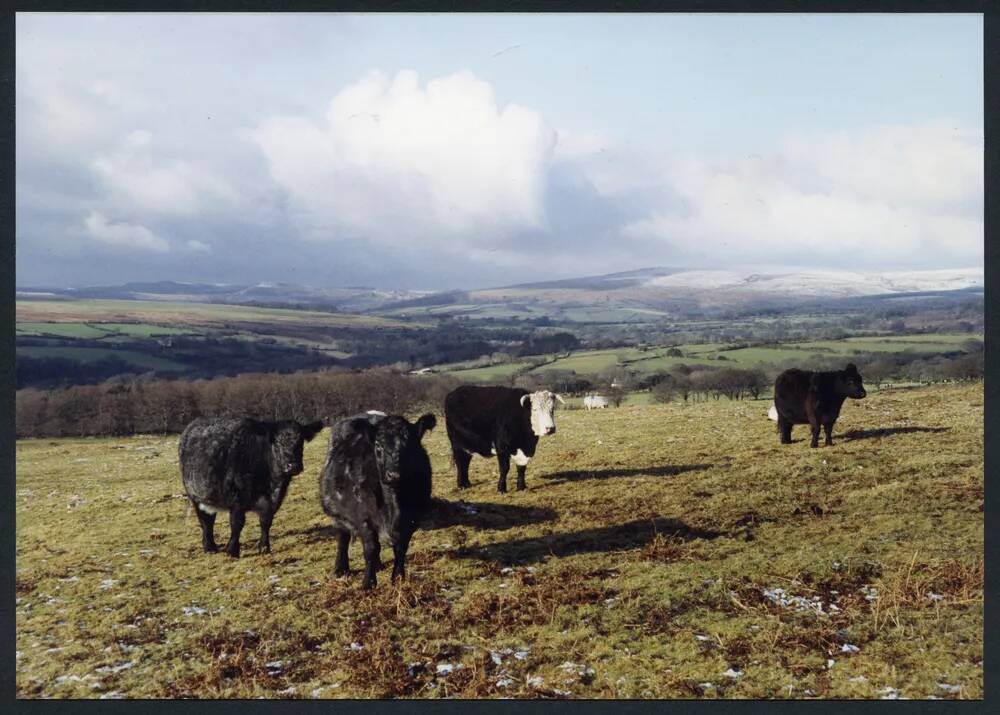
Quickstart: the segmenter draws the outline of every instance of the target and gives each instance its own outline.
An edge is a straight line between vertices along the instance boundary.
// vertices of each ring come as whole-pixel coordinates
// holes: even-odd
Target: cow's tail
[[[773,402],[769,409],[767,415],[770,420],[777,422],[778,420],[778,414],[776,406]]]

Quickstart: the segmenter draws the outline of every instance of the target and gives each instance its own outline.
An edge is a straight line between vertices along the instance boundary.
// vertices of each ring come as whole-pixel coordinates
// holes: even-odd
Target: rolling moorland
[[[317,501],[317,477],[323,463],[328,431],[306,446],[305,472],[295,479],[272,530],[273,554],[255,555],[256,523],[248,519],[241,560],[201,553],[196,521],[180,486],[175,436],[20,440],[17,445],[16,687],[19,698],[157,697],[331,698],[352,697],[695,698],[982,698],[983,689],[983,386],[978,383],[873,391],[866,400],[846,403],[830,448],[809,449],[799,426],[792,445],[779,445],[765,400],[630,405],[601,411],[559,410],[557,434],[544,440],[528,471],[528,491],[497,495],[493,461],[473,459],[470,490],[457,491],[443,424],[424,439],[434,468],[436,508],[411,545],[407,582],[393,585],[384,569],[374,592],[361,592],[360,575],[331,579],[335,545]],[[360,567],[360,551],[352,543],[351,566]],[[217,524],[217,538],[229,528],[224,517]]]
[[[495,364],[526,355],[555,357],[568,351],[747,342],[760,346],[820,339],[922,332],[976,332],[982,329],[982,269],[873,273],[823,271],[764,274],[649,268],[629,272],[470,291],[413,292],[367,288],[317,288],[287,284],[240,286],[162,282],[75,289],[19,288],[17,311],[18,386],[48,387],[94,383],[128,372],[200,378],[257,371],[289,372],[337,367],[350,369],[395,365],[410,369],[473,361]]]

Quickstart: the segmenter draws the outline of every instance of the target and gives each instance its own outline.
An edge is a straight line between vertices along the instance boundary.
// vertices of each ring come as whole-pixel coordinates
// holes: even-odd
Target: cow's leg
[[[453,457],[457,471],[457,484],[458,488],[466,488],[471,486],[469,479],[469,466],[471,461],[472,455],[466,451],[453,447]]]
[[[271,546],[269,538],[269,533],[272,523],[274,515],[270,509],[259,511],[260,533],[260,539],[258,543],[258,553],[271,553]]]
[[[516,487],[518,491],[526,489],[525,477],[527,465],[516,465],[517,477]]]
[[[824,423],[823,427],[825,434],[825,446],[833,446],[832,435],[833,421]]]
[[[507,477],[510,466],[510,456],[505,451],[498,449],[497,453],[497,457],[499,469],[498,492],[501,493],[506,493],[507,489]]]
[[[226,553],[230,556],[236,558],[240,557],[240,538],[241,532],[245,524],[245,512],[238,508],[230,509],[230,526],[231,532],[229,541],[226,548]]]
[[[366,524],[361,531],[361,535],[365,560],[365,574],[362,587],[366,589],[373,588],[376,584],[376,572],[377,568],[380,563],[380,544],[377,530],[370,524]]]
[[[196,515],[197,515],[202,533],[202,543],[204,551],[208,553],[214,553],[218,551],[218,547],[215,542],[214,537],[214,526],[216,514],[212,513],[206,513],[200,509],[197,502],[192,500]]]
[[[346,529],[337,529],[336,533],[338,540],[338,546],[334,572],[334,576],[343,576],[349,574],[348,550],[351,538],[351,532]]]
[[[811,434],[811,438],[810,447],[815,448],[819,447],[818,441],[821,427],[817,417],[813,416],[809,418],[809,423]]]
[[[779,440],[781,444],[790,444],[791,442],[792,423],[779,416],[777,424],[777,429],[779,433]]]
[[[392,574],[392,580],[394,581],[398,578],[405,578],[405,563],[406,555],[413,530],[408,528],[403,528],[400,532],[398,539],[393,545],[394,559],[394,566]]]

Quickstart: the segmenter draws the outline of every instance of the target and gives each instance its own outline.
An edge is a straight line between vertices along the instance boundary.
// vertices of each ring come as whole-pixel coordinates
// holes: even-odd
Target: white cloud
[[[208,253],[212,250],[210,245],[200,241],[192,239],[187,241],[186,244],[187,248],[195,252]]]
[[[608,136],[598,132],[580,132],[558,131],[554,154],[556,159],[569,161],[592,157],[603,152],[614,144]]]
[[[951,123],[937,122],[906,127],[885,127],[854,135],[842,133],[790,139],[776,154],[710,162],[699,157],[675,161],[666,168],[663,192],[672,196],[641,219],[631,222],[622,230],[625,236],[668,245],[686,258],[733,261],[770,260],[806,253],[819,264],[869,264],[936,260],[969,264],[982,263],[983,237],[982,202],[983,189],[981,140],[967,131],[951,129]]]
[[[301,117],[275,117],[262,122],[251,134],[268,160],[272,177],[287,192],[299,214],[313,234],[332,234],[339,228],[352,229],[372,239],[387,243],[408,242],[415,234],[449,247],[459,233],[468,242],[488,242],[505,230],[542,227],[545,223],[544,188],[556,136],[537,111],[514,104],[498,105],[491,85],[466,71],[435,79],[421,87],[416,72],[402,71],[391,79],[375,71],[340,91],[330,103],[322,123]]]
[[[92,211],[83,222],[89,236],[96,240],[113,246],[163,252],[169,252],[169,244],[163,239],[157,236],[143,225],[126,223],[111,223],[100,212]]]
[[[157,213],[190,216],[207,209],[214,209],[217,202],[234,203],[239,200],[239,195],[228,182],[207,168],[183,159],[157,160],[152,153],[153,135],[147,130],[134,130],[125,136],[115,150],[98,155],[91,163],[91,167],[108,188],[112,199],[131,211],[149,211]]]

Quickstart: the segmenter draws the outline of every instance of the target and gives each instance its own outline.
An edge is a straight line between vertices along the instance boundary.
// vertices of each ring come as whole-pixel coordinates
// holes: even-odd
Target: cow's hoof
[[[350,573],[349,569],[336,569],[333,573],[333,579],[344,579],[349,577]]]
[[[371,580],[365,579],[362,584],[362,589],[367,591],[371,590],[375,587],[376,583],[374,579]]]
[[[240,548],[226,548],[226,554],[233,558],[240,558]]]
[[[270,544],[258,544],[257,551],[258,554],[267,554],[271,553],[271,548]]]
[[[207,553],[217,553],[219,550],[218,546],[214,544],[203,546],[204,551]]]

